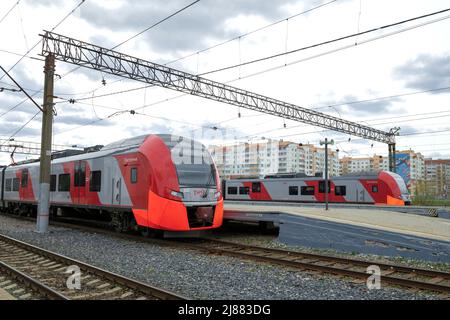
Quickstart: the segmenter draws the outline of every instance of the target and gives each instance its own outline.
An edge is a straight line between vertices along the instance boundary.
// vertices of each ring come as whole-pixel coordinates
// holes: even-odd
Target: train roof
[[[92,159],[126,152],[128,153],[137,152],[139,148],[144,142],[147,137],[154,135],[160,137],[169,148],[173,148],[174,145],[182,140],[194,141],[188,138],[176,135],[168,134],[148,134],[139,136],[120,140],[104,146],[99,150],[92,152],[93,151],[88,151],[84,153],[74,155],[70,155],[66,157],[59,157],[56,159],[52,159],[52,164]],[[11,166],[13,168],[21,168],[26,167],[39,166],[40,162],[37,160],[34,162],[28,162]],[[204,147],[202,144],[198,142],[194,145]],[[91,148],[85,148],[88,150],[92,150]]]
[[[242,182],[243,181],[253,181],[255,182],[269,180],[283,180],[287,181],[298,180],[323,180],[323,177],[311,176],[296,176],[292,177],[270,177],[269,179],[265,178],[260,178],[250,177],[247,179],[243,178],[237,179],[224,179],[230,181]],[[347,175],[329,177],[330,180],[345,180],[351,178],[365,179],[369,180],[378,178],[379,172],[358,172],[360,173],[345,174]]]

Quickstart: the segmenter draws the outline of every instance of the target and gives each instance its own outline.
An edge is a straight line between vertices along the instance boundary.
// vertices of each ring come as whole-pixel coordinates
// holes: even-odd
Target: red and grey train
[[[124,231],[131,229],[140,229],[146,232],[153,229],[167,231],[187,231],[211,229],[221,227],[223,218],[223,198],[218,173],[212,157],[201,143],[178,136],[166,134],[151,134],[123,140],[107,145],[97,151],[52,160],[51,169],[50,198],[51,214],[61,213],[65,210],[74,210],[86,213],[100,213],[109,215],[116,229]],[[39,162],[5,167],[2,171],[2,206],[11,211],[36,211],[39,189]]]
[[[270,201],[311,202],[325,202],[325,179],[317,177],[294,177],[269,176],[264,179],[239,179],[227,180],[223,182],[223,189],[225,200]],[[378,173],[371,173],[331,177],[328,182],[328,196],[329,202],[342,203],[379,204],[390,205],[403,205],[412,203],[408,190],[404,181],[400,175],[387,171],[382,171]]]

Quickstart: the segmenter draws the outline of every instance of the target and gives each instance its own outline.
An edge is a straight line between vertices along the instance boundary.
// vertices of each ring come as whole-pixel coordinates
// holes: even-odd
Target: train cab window
[[[90,182],[89,191],[94,192],[100,192],[101,190],[101,171],[92,171],[90,177]]]
[[[20,182],[18,178],[13,178],[12,183],[12,191],[19,191]]]
[[[245,195],[249,194],[249,187],[239,187],[239,194],[241,195]]]
[[[130,176],[131,174],[130,179],[131,183],[135,184],[136,182],[137,184],[137,169],[138,168],[135,167],[131,168]]]
[[[378,193],[378,186],[377,185],[373,185],[372,188],[372,192],[374,193]]]
[[[325,193],[325,181],[319,181],[319,193]],[[330,181],[328,181],[328,193],[330,193]]]
[[[62,192],[66,192],[70,191],[70,174],[60,174],[59,176],[58,187],[58,191]]]
[[[82,161],[80,161],[75,164],[74,184],[75,187],[83,187],[85,186],[86,178],[86,163]]]
[[[301,195],[314,195],[315,193],[315,187],[313,186],[304,186],[302,187],[301,188]]]
[[[12,179],[6,179],[5,184],[5,191],[12,191]]]
[[[298,186],[289,186],[289,195],[298,195]]]
[[[335,195],[338,196],[345,196],[346,194],[346,186],[335,186]]]
[[[261,192],[261,183],[259,182],[256,182],[252,183],[252,191],[253,193],[257,193]]]
[[[56,183],[57,179],[56,175],[51,175],[50,178],[50,192],[55,192],[56,190]]]
[[[238,190],[237,187],[228,187],[228,194],[236,195]]]
[[[21,186],[22,188],[26,188],[28,184],[28,169],[23,169],[22,171],[21,182]]]

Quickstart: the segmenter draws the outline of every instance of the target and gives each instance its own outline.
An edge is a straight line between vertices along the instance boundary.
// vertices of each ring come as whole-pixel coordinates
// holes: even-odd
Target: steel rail
[[[20,248],[47,258],[51,260],[63,263],[69,265],[76,265],[82,269],[95,275],[126,287],[126,288],[133,289],[149,296],[152,296],[158,299],[165,300],[186,300],[187,298],[169,291],[148,285],[139,281],[134,280],[105,270],[59,254],[49,251],[10,237],[0,234],[0,241],[6,242]]]
[[[370,274],[365,271],[350,270],[351,267],[367,267],[373,265],[377,265],[382,270],[381,281],[389,283],[408,287],[441,292],[450,294],[450,273],[446,272],[410,267],[399,265],[362,260],[338,257],[329,255],[308,253],[268,248],[239,244],[231,242],[214,240],[208,239],[205,244],[195,244],[190,246],[195,247],[202,247],[206,250],[213,253],[224,253],[228,255],[273,263],[297,268],[306,269],[335,274],[349,276],[362,279],[367,279]],[[399,273],[406,274],[411,277],[419,276],[431,278],[437,282],[432,282],[392,276]],[[210,244],[215,244],[220,247],[214,247]],[[340,264],[345,267],[335,266]],[[307,262],[301,260],[313,260]],[[448,284],[441,283],[446,281]]]
[[[29,276],[17,269],[5,263],[0,261],[0,270],[1,270],[8,274],[12,277],[16,279],[26,286],[30,287],[34,291],[36,291],[43,295],[47,298],[51,300],[70,300],[67,297],[47,286],[41,282]]]

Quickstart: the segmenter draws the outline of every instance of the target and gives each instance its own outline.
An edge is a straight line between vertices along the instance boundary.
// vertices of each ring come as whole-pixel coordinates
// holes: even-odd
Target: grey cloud
[[[424,130],[419,127],[415,127],[410,125],[400,125],[400,132],[399,130],[400,135],[410,134],[423,131]],[[383,130],[389,131],[389,127],[387,127]],[[392,128],[392,125],[391,126]]]
[[[173,129],[164,123],[152,123],[152,124],[141,126],[130,126],[126,127],[124,131],[130,134],[131,137],[146,134],[171,133]]]
[[[398,102],[403,101],[399,98],[394,98],[387,100],[380,100],[370,101],[355,103],[350,103],[342,107],[341,106],[341,110],[348,114],[358,115],[379,114],[390,112],[394,109],[396,111],[400,111],[398,107],[395,106],[394,102]],[[352,95],[348,95],[343,98],[343,101],[347,101],[351,102],[361,100]]]
[[[10,123],[6,126],[2,125],[1,127],[0,125],[0,136],[4,136],[9,137],[21,127],[22,127],[23,123]],[[36,128],[32,128],[28,126],[20,130],[14,137],[16,139],[22,137],[35,137],[40,135],[41,130]]]
[[[448,159],[450,157],[450,153],[432,152],[424,152],[427,158],[440,159]]]
[[[405,85],[409,88],[421,90],[427,90],[450,86],[450,52],[439,56],[434,56],[427,54],[422,54],[404,64],[394,69],[393,74],[394,78],[405,82]],[[441,93],[445,91],[437,91],[433,93]]]
[[[90,123],[99,119],[94,118],[90,118],[77,115],[59,115],[55,117],[55,124],[58,125],[64,124],[65,125],[70,125],[74,126],[85,125],[90,124]],[[105,127],[110,126],[114,123],[108,120],[102,120],[91,124],[93,125],[91,126],[98,126]]]
[[[298,0],[280,0],[275,2],[270,0],[248,0],[244,1],[210,0],[203,0],[190,8],[142,35],[141,40],[146,41],[156,50],[175,52],[185,50],[198,49],[205,45],[207,39],[223,39],[238,35],[225,30],[225,23],[228,19],[233,18],[240,14],[247,15],[257,15],[272,21],[285,16],[282,7],[287,4],[298,2]],[[139,32],[188,4],[188,1],[165,1],[161,0],[151,1],[145,1],[129,0],[120,7],[115,9],[107,9],[94,2],[86,3],[81,9],[81,18],[98,27],[105,28],[115,31],[126,31]],[[125,39],[107,39],[101,43],[119,43]],[[302,0],[307,7],[319,3],[314,0]]]

